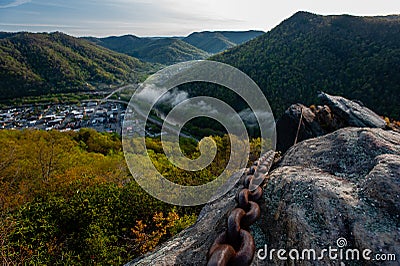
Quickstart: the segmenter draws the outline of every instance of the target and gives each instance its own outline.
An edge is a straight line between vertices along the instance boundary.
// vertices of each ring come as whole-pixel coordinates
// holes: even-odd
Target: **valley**
[[[92,30],[74,36],[61,32],[0,32],[0,208],[0,260],[3,265],[124,265],[147,265],[169,261],[177,265],[206,265],[213,245],[229,249],[232,256],[238,253],[236,247],[250,247],[245,255],[259,265],[282,264],[276,260],[270,263],[256,258],[253,252],[268,242],[279,248],[295,247],[308,249],[310,245],[323,248],[334,244],[338,237],[346,237],[350,245],[359,248],[371,247],[382,253],[400,256],[398,239],[400,137],[400,15],[373,16],[323,15],[299,11],[266,32],[258,30],[236,31],[192,31],[178,36],[140,37],[124,31],[120,36],[91,37]],[[156,72],[170,65],[189,60],[212,60],[236,67],[253,79],[269,102],[276,122],[271,124],[278,138],[267,143],[260,138],[260,130],[249,104],[225,87],[200,81],[178,85],[161,97],[147,119],[126,107],[140,84]],[[192,171],[179,167],[167,154],[170,143],[163,147],[160,128],[168,112],[183,101],[196,96],[212,97],[229,105],[243,121],[250,139],[247,147],[232,151],[233,141],[222,124],[207,117],[196,117],[186,123],[177,141],[179,150],[189,161],[197,161],[205,150],[199,143],[208,136],[217,149],[214,159],[203,169]],[[232,174],[227,182],[235,182],[233,188],[219,199],[199,206],[175,206],[152,196],[137,180],[144,177],[135,170],[150,174],[145,183],[152,185],[156,175],[145,171],[149,165],[164,177],[160,191],[165,193],[164,184],[179,184],[173,196],[180,196],[184,187],[198,187],[216,180],[236,155],[244,156],[245,172],[241,179]],[[230,229],[238,236],[246,235],[249,245],[222,243]],[[265,146],[271,149],[268,166],[261,164]],[[248,189],[256,177],[263,182],[254,194]],[[205,102],[190,108],[214,112]],[[116,2],[106,6],[110,9],[121,4]],[[27,1],[26,5],[36,5],[35,1]],[[135,163],[130,169],[129,159]]]

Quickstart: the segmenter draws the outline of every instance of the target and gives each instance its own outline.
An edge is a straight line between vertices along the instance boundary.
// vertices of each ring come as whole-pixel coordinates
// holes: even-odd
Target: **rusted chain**
[[[272,164],[274,156],[274,152],[270,151],[265,154],[250,167],[243,182],[244,189],[240,190],[237,196],[237,207],[231,211],[227,221],[227,229],[216,238],[208,253],[208,266],[238,265],[250,265],[253,259],[255,251],[255,244],[253,236],[249,233],[249,228],[260,216],[260,208],[257,202],[262,196],[264,190],[258,185],[263,182]]]

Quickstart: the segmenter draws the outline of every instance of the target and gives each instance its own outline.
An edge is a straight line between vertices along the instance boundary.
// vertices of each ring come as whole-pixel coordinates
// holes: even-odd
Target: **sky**
[[[400,14],[400,0],[297,0],[281,0],[275,1],[261,0],[121,0],[0,0],[0,31],[16,31],[47,32],[60,31],[75,36],[94,36],[99,37],[115,35],[133,34],[139,36],[185,36],[196,31],[213,30],[259,30],[268,31],[298,11],[307,11],[323,15],[340,14],[363,15],[363,16]]]

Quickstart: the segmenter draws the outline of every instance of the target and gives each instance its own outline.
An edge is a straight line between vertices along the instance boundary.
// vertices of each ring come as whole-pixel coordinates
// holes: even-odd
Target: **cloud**
[[[153,84],[146,84],[144,88],[135,94],[135,98],[139,101],[144,101],[149,104],[152,103],[156,102],[159,99],[161,95],[167,91],[167,89],[158,87]]]
[[[49,28],[74,28],[74,29],[78,28],[82,28],[84,27],[76,26],[65,25],[53,24],[42,24],[34,23],[30,24],[26,23],[1,23],[0,21],[0,26],[17,27],[26,27],[33,28],[38,27],[38,28],[42,27]]]
[[[31,2],[31,0],[14,0],[14,1],[8,4],[2,5],[0,5],[0,8],[8,8],[15,7]]]
[[[160,102],[168,104],[172,107],[174,107],[180,103],[188,99],[188,95],[189,96],[187,92],[177,90],[175,87],[172,91],[169,91],[167,92],[161,97]]]
[[[259,127],[259,122],[262,124],[268,122],[274,121],[272,113],[267,111],[258,110],[254,111],[248,108],[243,110],[239,113],[239,115],[244,122],[246,126],[251,127]],[[258,117],[260,121],[257,121],[256,115]]]
[[[163,94],[164,95],[160,98],[159,102],[163,104],[167,104],[172,108],[185,101],[190,99],[188,93],[184,91],[179,91],[179,90],[175,88],[171,90]],[[190,112],[195,109],[195,112],[199,112],[205,114],[218,114],[218,110],[214,108],[211,104],[208,103],[203,100],[196,100],[198,101],[193,101],[185,103],[184,107],[180,107],[186,112]]]

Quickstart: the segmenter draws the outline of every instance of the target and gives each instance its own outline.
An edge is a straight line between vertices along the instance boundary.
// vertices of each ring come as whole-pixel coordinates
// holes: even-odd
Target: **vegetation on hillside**
[[[194,33],[185,38],[184,40],[189,43],[203,50],[213,54],[226,50],[235,46],[237,45],[226,38],[222,34],[218,32],[214,33],[208,32],[201,32],[199,33]]]
[[[279,117],[290,104],[300,102],[308,105],[317,102],[317,91],[322,90],[335,95],[341,95],[350,99],[359,99],[368,107],[380,114],[399,119],[400,115],[400,40],[400,16],[376,17],[332,16],[320,16],[300,11],[269,32],[241,46],[236,47],[215,56],[210,59],[227,63],[240,69],[254,79],[265,94],[276,116]]]
[[[32,131],[0,131],[0,210],[0,256],[2,264],[55,265],[109,265],[122,264],[139,256],[152,249],[158,244],[194,223],[201,207],[177,207],[156,200],[139,187],[127,169],[119,136],[82,128],[80,132]],[[299,12],[268,33],[240,46],[216,55],[212,59],[230,64],[242,70],[255,80],[264,92],[277,117],[291,104],[297,102],[308,104],[315,103],[318,90],[360,100],[367,106],[381,114],[400,120],[400,20],[399,16],[377,17],[323,16]],[[168,63],[205,57],[206,53],[176,38],[145,38],[147,43],[140,47],[132,44],[142,42],[139,37],[129,36],[82,40],[62,34],[0,33],[0,99],[41,95],[60,95],[93,89],[97,84],[117,84],[127,81],[141,80],[154,66],[96,45],[107,45],[111,49],[137,56],[147,61]],[[195,136],[218,135],[213,138],[219,148],[216,158],[210,167],[197,172],[182,171],[169,162],[157,138],[147,138],[146,143],[152,160],[156,168],[171,181],[184,185],[198,185],[214,179],[225,167],[229,156],[229,141],[222,126],[211,119],[199,118],[189,122],[185,129]],[[244,101],[220,86],[199,83],[181,85],[178,90],[187,90],[191,96],[200,95],[214,96],[231,105],[238,112],[249,107]],[[190,36],[194,46],[213,52],[246,41],[234,33],[196,33]],[[181,147],[184,154],[193,159],[201,155],[195,140],[181,138]],[[259,138],[251,142],[251,161],[259,156],[261,144]],[[251,136],[260,135],[255,129],[248,128]],[[160,105],[161,111],[168,111],[172,106]],[[399,124],[386,118],[387,124]]]
[[[137,59],[102,48],[87,41],[56,32],[49,34],[20,33],[12,34],[2,34],[0,40],[0,99],[8,99],[18,97],[43,95],[53,93],[88,91],[99,85],[119,84],[123,82],[143,80],[148,72],[152,70],[152,66]]]
[[[213,54],[221,52],[240,44],[244,43],[265,33],[261,31],[245,31],[241,32],[233,31],[217,31],[213,32],[207,31],[202,32],[195,32],[184,38],[182,40],[192,45],[209,53]]]
[[[242,32],[228,31],[216,32],[199,32],[193,33],[186,37],[147,37],[141,38],[133,35],[115,36],[103,38],[87,37],[83,38],[96,44],[118,52],[132,56],[144,61],[169,65],[180,62],[192,60],[206,59],[212,54],[220,52],[250,40],[264,33],[260,31],[246,31]]]
[[[141,60],[148,62],[170,65],[175,63],[193,60],[205,59],[209,57],[208,53],[193,46],[177,38],[141,38],[131,35],[127,35],[123,36],[117,37],[97,38],[89,37],[86,39],[106,48],[122,53],[138,58]]]
[[[111,134],[103,134],[87,129],[83,129],[79,132],[35,131],[0,131],[0,172],[0,185],[2,189],[0,196],[0,256],[2,264],[57,265],[120,265],[137,257],[152,249],[158,244],[195,222],[201,207],[176,207],[157,200],[140,188],[129,173],[121,149],[121,141],[118,136]],[[213,138],[220,149],[210,168],[197,172],[186,172],[176,169],[165,157],[159,139],[146,139],[149,153],[155,165],[168,179],[178,183],[189,185],[207,182],[224,168],[229,158],[227,150],[230,140],[226,136]],[[200,155],[197,144],[189,139],[182,139],[181,146],[183,152],[192,159]],[[259,156],[260,148],[260,140],[253,140],[251,146],[251,161]]]

